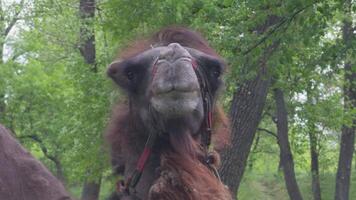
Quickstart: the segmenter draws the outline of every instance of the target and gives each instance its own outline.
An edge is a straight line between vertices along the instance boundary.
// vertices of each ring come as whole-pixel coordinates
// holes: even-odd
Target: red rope
[[[138,161],[136,168],[139,172],[143,172],[144,167],[151,153],[151,148],[147,147],[145,147]]]
[[[208,128],[211,129],[212,125],[212,113],[210,110],[208,113]]]
[[[198,65],[195,59],[192,59],[191,62],[193,69],[196,70],[198,66]]]

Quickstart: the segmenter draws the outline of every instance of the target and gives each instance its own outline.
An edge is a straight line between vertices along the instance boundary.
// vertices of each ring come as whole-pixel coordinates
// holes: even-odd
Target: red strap
[[[198,65],[195,59],[192,59],[191,62],[193,69],[196,70],[198,66]]]
[[[157,63],[158,59],[157,57],[153,64],[152,68],[152,72],[150,73],[152,73],[152,77],[154,78],[156,74],[157,70]]]
[[[208,112],[208,128],[211,128],[212,126],[212,112],[210,112],[212,111]]]
[[[157,70],[157,66],[155,65],[157,64],[153,65],[152,73],[152,77],[155,77]]]
[[[138,161],[136,168],[139,172],[142,172],[147,161],[151,153],[151,148],[147,147],[145,147]]]

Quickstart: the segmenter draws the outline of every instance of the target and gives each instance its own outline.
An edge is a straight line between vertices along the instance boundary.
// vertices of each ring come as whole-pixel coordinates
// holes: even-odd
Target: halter
[[[201,91],[201,96],[203,101],[204,111],[204,122],[203,128],[201,132],[201,145],[205,153],[204,163],[213,173],[219,181],[221,181],[217,169],[213,165],[213,157],[209,152],[211,143],[212,127],[212,121],[213,119],[212,114],[213,100],[206,75],[203,69],[200,67],[195,59],[191,59],[191,65],[195,72],[199,82]],[[145,166],[152,152],[153,144],[154,146],[158,134],[155,132],[151,132],[148,137],[143,151],[140,156],[135,169],[131,175],[124,181],[118,181],[116,189],[118,193],[124,193],[130,196],[130,192],[135,191],[135,188],[137,185],[143,172]],[[158,58],[156,58],[153,64],[152,72],[152,77],[154,78],[157,71],[157,65]]]
[[[201,95],[203,100],[205,117],[205,132],[203,128],[201,139],[201,146],[203,147],[205,154],[204,163],[214,174],[219,181],[221,181],[220,175],[219,175],[218,171],[213,165],[214,160],[212,154],[210,154],[211,148],[212,125],[213,115],[212,117],[213,112],[212,110],[214,102],[207,78],[206,77],[206,73],[204,73],[203,68],[199,67],[195,59],[192,60],[192,65],[195,70],[197,76],[200,84],[201,90]]]

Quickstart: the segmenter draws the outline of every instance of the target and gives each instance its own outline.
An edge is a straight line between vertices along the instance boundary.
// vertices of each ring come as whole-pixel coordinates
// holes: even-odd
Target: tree
[[[267,64],[267,60],[278,45],[276,42],[275,44],[266,49],[259,63],[260,70],[256,78],[242,84],[234,95],[230,111],[230,116],[232,119],[232,139],[231,146],[222,153],[222,166],[220,169],[221,176],[224,183],[228,185],[236,198],[237,191],[242,178],[246,164],[247,159],[250,151],[257,128],[262,116],[263,107],[266,100],[268,89],[270,82],[270,76],[268,73]]]
[[[4,8],[8,11],[6,12],[5,13],[3,6],[4,6],[2,2],[0,2],[0,65],[4,64],[4,51],[6,40],[9,35],[9,34],[19,20],[23,11],[25,4],[25,2],[26,1],[22,0],[18,3],[14,3]],[[2,118],[6,108],[5,99],[5,92],[2,90],[5,88],[0,87],[0,120]],[[2,85],[4,85],[1,80],[0,83]]]
[[[288,114],[284,98],[284,92],[279,88],[274,88],[274,95],[276,106],[276,118],[278,142],[280,149],[280,159],[282,168],[284,175],[286,186],[289,196],[291,200],[301,200],[303,199],[297,183],[294,168],[294,162],[289,142],[288,133]]]
[[[96,5],[95,0],[80,0],[79,10],[81,19],[80,38],[80,44],[79,48],[80,52],[84,59],[86,63],[90,66],[93,73],[97,73],[98,71],[96,64],[96,55],[95,40],[94,25],[93,23],[95,15]],[[93,180],[89,179],[85,180],[83,187],[81,199],[84,200],[97,200],[100,192],[101,179],[100,176],[97,180]],[[87,173],[91,173],[90,168]]]
[[[337,195],[347,193],[353,180],[349,179],[351,172],[348,168],[351,164],[352,137],[354,132],[355,107],[352,100],[354,93],[354,62],[355,36],[353,0],[344,2],[336,0],[319,1],[309,0],[287,1],[274,0],[266,1],[230,1],[190,0],[174,1],[170,0],[148,1],[133,0],[129,1],[83,0],[38,0],[34,1],[2,1],[0,23],[2,33],[11,33],[1,39],[1,46],[6,46],[0,68],[0,122],[7,126],[21,140],[18,140],[54,173],[59,178],[63,176],[68,187],[84,186],[85,182],[111,182],[108,163],[103,156],[103,133],[111,104],[122,97],[105,77],[106,66],[116,57],[116,50],[130,44],[133,39],[144,37],[161,27],[174,24],[195,28],[203,34],[222,57],[226,59],[228,74],[225,80],[226,86],[222,100],[224,108],[231,111],[232,127],[231,149],[222,154],[222,178],[243,200],[250,182],[265,186],[266,181],[269,186],[284,184],[278,175],[279,146],[276,141],[277,129],[274,123],[276,117],[270,115],[276,110],[274,94],[271,84],[271,77],[278,76],[278,85],[272,85],[283,91],[285,107],[288,111],[288,136],[290,151],[293,155],[295,172],[304,184],[308,179],[303,172],[310,172],[310,190],[305,190],[305,186],[299,185],[304,198],[318,199],[333,196],[325,187],[330,174],[334,175],[339,148],[336,144],[340,141],[340,156],[336,187]],[[268,187],[258,198],[265,197],[272,189]],[[99,187],[96,183],[94,191],[96,197]],[[253,195],[258,193],[258,187],[254,187]],[[251,166],[249,171],[245,170],[245,165]],[[269,180],[268,176],[273,177],[273,182]],[[288,194],[282,189],[283,196]]]
[[[315,115],[311,114],[316,112],[312,112],[306,117],[307,123],[307,130],[309,138],[310,154],[311,160],[311,164],[310,168],[312,179],[312,184],[313,199],[316,200],[321,200],[321,194],[319,164],[319,147],[318,142],[319,144],[318,136],[320,137],[321,132],[317,129],[316,124]],[[310,81],[307,88],[307,101],[306,103],[308,107],[312,109],[312,107],[317,106],[316,103],[318,102],[318,98],[314,97],[312,88],[316,88],[315,87]],[[307,112],[311,110],[306,109],[306,113]]]
[[[350,120],[345,119],[344,125],[342,127],[342,131],[340,145],[340,150],[338,166],[336,178],[335,200],[348,200],[349,196],[350,180],[352,164],[352,160],[355,142],[356,119],[355,115],[356,101],[356,82],[355,59],[350,55],[355,55],[354,49],[353,47],[356,40],[355,34],[351,16],[352,4],[351,0],[345,0],[344,3],[344,13],[345,17],[343,21],[342,34],[342,38],[343,44],[346,50],[344,56],[344,85],[343,89],[344,95],[344,109],[345,117],[350,117]]]
[[[109,95],[110,85],[104,74],[106,65],[111,60],[105,60],[103,54],[99,54],[99,59],[95,59],[95,65],[87,64],[80,51],[85,46],[81,46],[78,9],[79,1],[66,1],[56,2],[56,6],[52,5],[52,1],[35,1],[30,7],[26,7],[27,12],[31,11],[32,18],[26,18],[25,25],[17,27],[20,31],[16,39],[12,44],[15,52],[25,52],[20,59],[8,63],[0,69],[0,73],[5,72],[5,79],[0,80],[5,82],[6,104],[7,109],[1,121],[14,131],[24,146],[30,150],[36,152],[36,156],[53,172],[66,180],[68,187],[83,183],[84,179],[97,179],[103,171],[109,167],[103,155],[103,141],[102,136],[107,118],[109,107]],[[88,20],[82,27],[94,27],[95,21]],[[83,31],[83,40],[87,38],[88,32]],[[97,67],[97,73],[93,71],[92,66]],[[99,45],[99,49],[105,48]],[[98,43],[102,44],[100,38]]]

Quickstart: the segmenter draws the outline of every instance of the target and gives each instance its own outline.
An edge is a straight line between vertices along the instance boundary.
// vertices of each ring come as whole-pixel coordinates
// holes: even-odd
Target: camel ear
[[[107,70],[107,75],[116,83],[121,87],[123,88],[127,88],[129,85],[130,79],[132,78],[132,74],[129,74],[132,72],[129,72],[127,68],[130,66],[130,62],[125,60],[125,61],[116,60],[110,64]]]
[[[124,89],[128,90],[133,91],[137,86],[144,78],[145,73],[152,64],[154,60],[159,54],[162,48],[153,48],[155,49],[150,49],[139,54],[133,57],[123,60],[117,60],[111,63],[108,68],[107,72],[108,76],[114,80],[118,85]]]

